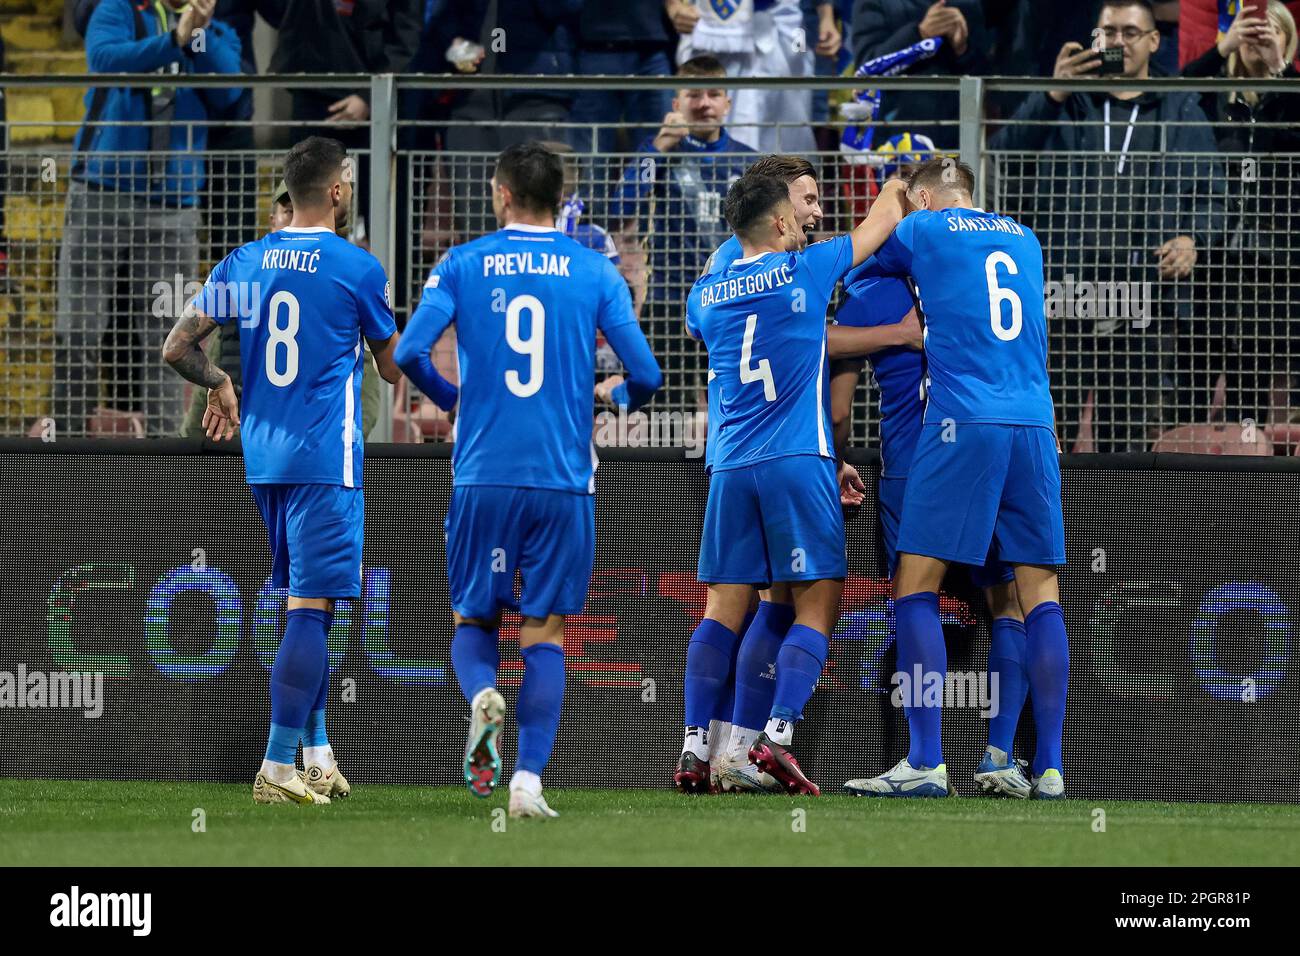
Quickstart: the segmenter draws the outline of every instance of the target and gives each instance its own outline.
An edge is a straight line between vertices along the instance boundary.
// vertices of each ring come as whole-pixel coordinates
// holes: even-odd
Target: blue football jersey
[[[715,372],[710,368],[707,380],[707,430],[705,450],[705,472],[711,471],[717,432],[721,414],[718,407],[718,391]],[[712,253],[706,263],[703,274],[711,275],[731,265],[734,260],[742,257],[743,251],[740,240],[733,234]],[[693,327],[688,313],[687,320],[687,332],[693,337],[700,338],[699,330]]]
[[[879,267],[889,275],[912,275],[926,320],[924,341],[928,381],[925,423],[973,422],[1055,426],[1047,369],[1047,335],[1044,311],[1042,250],[1034,233],[1012,219],[979,210],[953,208],[940,211],[922,211],[906,216],[874,257]]]
[[[768,253],[736,260],[720,271],[699,277],[688,298],[688,328],[697,330],[708,350],[719,417],[711,468],[715,471],[745,466],[773,458],[804,454],[834,457],[829,407],[829,366],[826,355],[826,310],[836,284],[852,265],[852,243],[848,235],[810,245],[803,253]]]
[[[360,395],[364,360],[362,338],[386,340],[396,333],[387,278],[377,258],[325,228],[287,228],[270,234],[233,251],[215,267],[196,300],[198,308],[222,325],[238,317],[243,380],[240,431],[248,483],[331,484],[361,488],[363,469],[363,439]]]
[[[593,492],[595,459],[592,438],[594,415],[595,351],[597,333],[636,323],[628,287],[610,259],[554,229],[515,224],[449,251],[428,277],[417,312],[433,309],[440,324],[456,324],[460,382],[460,404],[453,457],[454,485],[488,485]]]
[[[924,385],[925,365],[923,352],[902,346],[894,346],[876,352],[869,356],[873,379],[879,392],[882,477],[906,477],[923,422],[925,395]],[[914,307],[914,302],[908,280],[884,274],[873,257],[845,276],[845,298],[836,313],[835,324],[857,327],[874,327],[896,324]]]

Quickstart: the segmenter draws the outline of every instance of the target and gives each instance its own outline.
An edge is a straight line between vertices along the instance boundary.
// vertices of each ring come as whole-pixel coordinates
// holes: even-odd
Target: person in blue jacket
[[[59,261],[55,369],[51,414],[57,436],[81,436],[100,399],[100,383],[126,377],[124,364],[110,358],[101,369],[100,346],[105,330],[116,323],[115,308],[125,308],[121,323],[147,352],[161,347],[185,285],[198,271],[199,204],[206,182],[207,121],[229,112],[244,92],[238,87],[185,88],[161,85],[153,88],[95,86],[86,95],[87,114],[75,140]],[[86,27],[86,56],[90,73],[240,74],[240,44],[232,28],[213,18],[216,0],[141,0],[100,0]],[[140,407],[150,434],[173,435],[183,414],[183,383],[150,366],[140,374]]]

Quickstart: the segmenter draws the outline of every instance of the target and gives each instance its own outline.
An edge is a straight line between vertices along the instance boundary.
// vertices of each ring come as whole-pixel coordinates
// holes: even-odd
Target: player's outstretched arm
[[[830,388],[832,411],[832,430],[837,463],[837,479],[840,490],[841,504],[845,506],[860,506],[865,499],[866,488],[856,468],[844,460],[844,454],[850,437],[853,399],[864,363],[860,360],[851,359],[837,361],[832,365]]]
[[[386,340],[367,339],[367,344],[373,357],[378,371],[383,379],[391,384],[395,384],[401,379],[402,371],[395,359],[395,353],[401,338],[400,333],[395,333]]]
[[[901,180],[890,180],[882,187],[867,216],[851,233],[853,248],[853,266],[857,266],[864,262],[882,246],[895,228],[909,210],[906,198],[906,184]]]
[[[662,372],[639,325],[633,322],[603,330],[607,341],[619,358],[627,373],[625,380],[609,391],[610,404],[627,407],[630,412],[646,403],[663,384]]]
[[[458,400],[458,388],[441,375],[434,366],[431,355],[434,345],[450,323],[451,317],[445,310],[429,306],[422,302],[408,322],[404,332],[400,337],[394,334],[393,358],[400,370],[413,382],[441,409],[449,412]]]
[[[230,439],[239,423],[237,398],[229,375],[212,363],[201,347],[201,343],[219,324],[191,303],[169,333],[163,347],[163,359],[182,377],[209,390],[208,405],[203,421],[204,429],[208,437],[214,440]]]
[[[861,327],[835,325],[828,328],[828,355],[832,360],[864,357],[887,348],[901,346],[919,350],[923,345],[922,330],[914,308],[899,322],[884,326]]]
[[[838,459],[842,459],[850,437],[852,418],[852,405],[861,373],[865,363],[860,360],[849,359],[832,363],[830,384],[832,429],[835,452]]]

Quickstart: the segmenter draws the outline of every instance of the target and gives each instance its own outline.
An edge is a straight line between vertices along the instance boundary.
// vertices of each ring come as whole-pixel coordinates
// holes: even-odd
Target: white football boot
[[[558,813],[549,807],[542,794],[542,789],[538,778],[532,775],[532,782],[523,779],[517,774],[510,782],[509,817],[514,818],[539,817],[548,818],[559,817]]]
[[[1041,776],[1033,778],[1031,794],[1031,799],[1048,800],[1062,799],[1066,796],[1062,775],[1058,769],[1048,769]]]
[[[308,787],[300,774],[296,773],[285,782],[274,782],[262,772],[257,774],[253,788],[253,799],[256,804],[271,804],[282,803],[304,805],[330,803],[329,796],[317,793]]]
[[[463,759],[464,780],[471,793],[477,797],[485,798],[491,795],[498,781],[500,769],[500,760],[496,742],[504,721],[506,706],[504,699],[495,688],[485,688],[476,694],[471,704],[470,727]]]
[[[337,799],[350,797],[352,790],[351,786],[339,769],[336,761],[332,761],[331,767],[316,763],[308,763],[304,771],[298,771],[298,775],[311,790],[318,795]]]
[[[719,779],[722,792],[738,792],[762,794],[783,794],[788,791],[782,784],[769,774],[759,770],[755,765],[746,760],[742,763],[725,762],[719,770]]]
[[[1020,799],[1026,799],[1030,796],[1031,786],[1023,771],[1024,761],[1013,759],[999,751],[1005,759],[1005,763],[998,763],[993,754],[987,749],[973,777],[980,793],[996,796],[1000,795]]]
[[[844,788],[851,795],[862,796],[917,798],[934,798],[956,796],[955,788],[950,787],[945,764],[941,764],[936,768],[912,767],[905,756],[891,770],[877,777],[851,780],[845,783]]]

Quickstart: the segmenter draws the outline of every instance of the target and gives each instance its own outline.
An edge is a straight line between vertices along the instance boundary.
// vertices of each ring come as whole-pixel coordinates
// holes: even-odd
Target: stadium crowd
[[[525,88],[405,91],[399,105],[403,147],[437,152],[452,167],[459,152],[492,153],[525,139],[547,139],[574,156],[575,186],[566,198],[563,227],[612,257],[626,278],[651,342],[663,356],[669,396],[695,390],[703,408],[703,354],[680,342],[683,301],[710,253],[728,234],[719,200],[759,152],[841,152],[836,175],[822,165],[826,228],[849,226],[885,179],[957,146],[957,94],[904,91],[857,103],[866,118],[846,132],[830,97],[807,90],[719,89],[725,78],[842,74],[1085,76],[1101,71],[1096,39],[1124,49],[1123,76],[1297,77],[1295,4],[1272,0],[1169,2],[1088,0],[621,0],[163,0],[150,6],[123,0],[76,0],[90,72],[375,73],[682,76],[679,91]],[[1066,317],[1053,343],[1058,406],[1090,427],[1066,438],[1077,450],[1144,451],[1168,428],[1203,420],[1212,405],[1224,421],[1285,422],[1300,405],[1289,331],[1298,255],[1290,154],[1300,152],[1300,94],[1233,91],[1202,96],[1182,91],[1107,94],[1054,92],[988,97],[989,149],[1006,153],[1003,173],[1023,181],[1011,210],[1043,236],[1049,280],[1152,284],[1153,300],[1142,324]],[[67,200],[59,269],[53,414],[64,434],[82,434],[100,398],[96,353],[119,272],[193,276],[260,228],[242,198],[256,191],[253,162],[227,154],[253,147],[251,90],[206,88],[145,91],[105,86],[90,91]],[[292,140],[324,131],[354,149],[368,145],[368,89],[293,90]],[[183,420],[179,384],[169,379],[148,385],[140,401],[151,434],[174,434]],[[477,184],[452,173],[457,190],[445,246],[489,230],[491,212],[467,199]],[[128,303],[149,355],[165,332],[142,301]],[[257,64],[251,35],[258,16],[279,31],[270,64]],[[1233,175],[1215,154],[1261,157],[1247,175]],[[168,151],[162,165],[114,153]],[[370,201],[364,169],[357,182],[362,218]],[[588,157],[633,154],[601,165]],[[415,232],[403,219],[399,244]],[[412,291],[396,283],[399,304]]]

